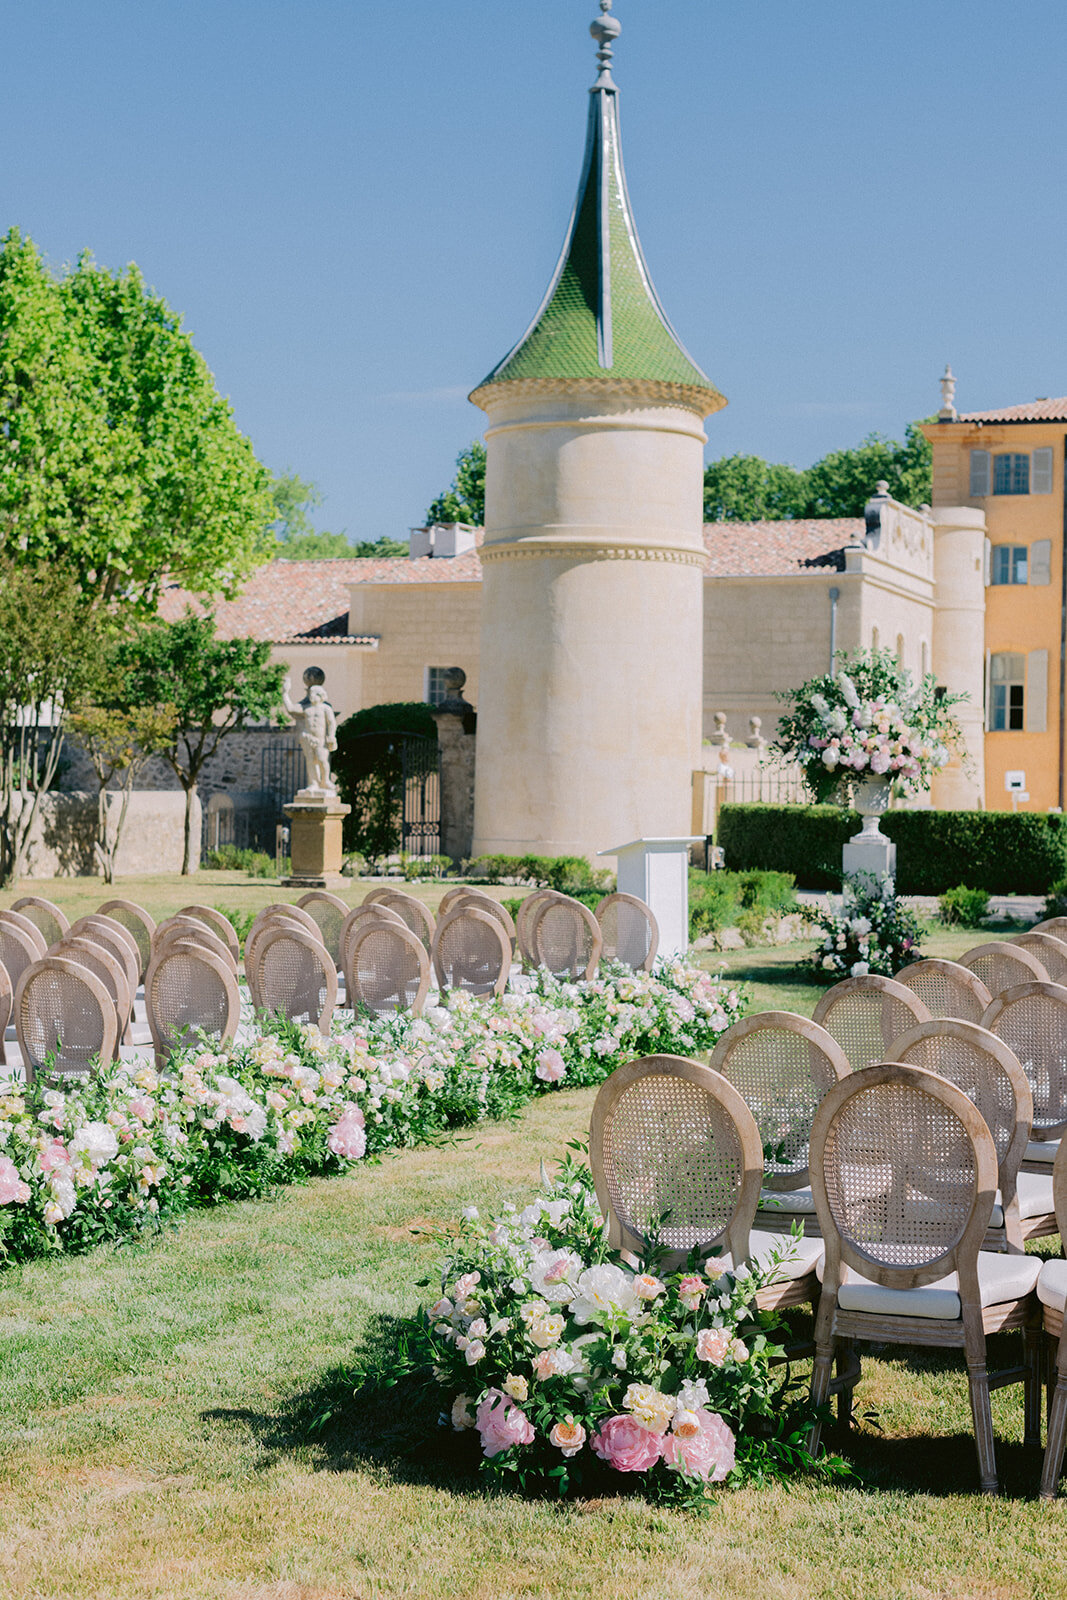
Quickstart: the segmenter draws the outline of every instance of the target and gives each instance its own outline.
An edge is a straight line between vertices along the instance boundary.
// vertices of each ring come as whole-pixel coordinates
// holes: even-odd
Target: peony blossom
[[[635,1472],[646,1471],[653,1466],[663,1453],[664,1443],[660,1437],[650,1431],[632,1416],[619,1415],[606,1420],[592,1437],[591,1446],[596,1455],[620,1472]]]
[[[696,1356],[700,1360],[709,1362],[713,1366],[720,1367],[724,1365],[730,1353],[734,1337],[724,1328],[701,1329],[696,1338]]]
[[[561,1081],[565,1075],[566,1069],[564,1058],[559,1051],[552,1049],[545,1049],[538,1054],[535,1075],[539,1080],[549,1083],[555,1083]]]
[[[341,1116],[331,1129],[327,1142],[329,1150],[342,1158],[354,1160],[362,1158],[366,1149],[365,1121],[363,1112],[356,1105],[348,1104],[343,1109]]]
[[[467,1394],[459,1394],[454,1400],[451,1410],[451,1418],[453,1429],[458,1432],[468,1429],[473,1429],[475,1425],[475,1419],[470,1409],[471,1399]]]
[[[491,1458],[514,1446],[532,1443],[535,1437],[534,1430],[527,1417],[515,1403],[499,1389],[489,1389],[477,1409],[476,1421],[484,1456]]]
[[[549,1434],[549,1442],[561,1451],[565,1458],[573,1457],[580,1451],[587,1437],[586,1430],[582,1424],[574,1421],[573,1416],[568,1416],[565,1421],[556,1423]]]
[[[645,1384],[630,1384],[626,1391],[623,1403],[627,1410],[645,1427],[657,1435],[664,1435],[670,1425],[676,1408],[675,1398]]]
[[[633,1283],[634,1290],[641,1300],[652,1300],[665,1293],[665,1286],[659,1278],[651,1274],[640,1274],[634,1278]]]
[[[678,1285],[678,1299],[685,1309],[693,1311],[699,1309],[704,1293],[704,1283],[700,1275],[688,1274],[679,1279]]]
[[[116,1156],[118,1152],[118,1141],[114,1132],[105,1122],[91,1122],[86,1124],[74,1134],[70,1142],[70,1151],[73,1156],[85,1155],[94,1169],[101,1167]]]
[[[732,1432],[720,1415],[702,1409],[693,1414],[699,1423],[699,1429],[694,1435],[684,1436],[677,1432],[669,1434],[662,1442],[662,1456],[668,1467],[705,1482],[720,1482],[733,1470],[735,1462],[735,1440]]]
[[[521,1403],[525,1403],[529,1394],[529,1387],[527,1379],[521,1375],[509,1374],[503,1385],[504,1391],[513,1399]]]
[[[17,1169],[10,1157],[0,1155],[0,1204],[22,1204],[27,1202],[31,1195],[30,1187],[20,1177]]]
[[[588,1323],[605,1314],[620,1313],[629,1316],[639,1309],[639,1302],[630,1277],[619,1267],[609,1264],[602,1264],[585,1270],[578,1279],[576,1296],[570,1309],[577,1323]]]

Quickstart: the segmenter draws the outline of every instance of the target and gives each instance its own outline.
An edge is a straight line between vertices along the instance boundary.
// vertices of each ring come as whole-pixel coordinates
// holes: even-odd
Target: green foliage
[[[152,756],[163,751],[173,735],[177,714],[173,706],[137,705],[123,694],[123,675],[119,672],[105,689],[111,704],[93,705],[71,715],[69,725],[86,751],[98,783],[98,827],[94,851],[106,883],[114,882],[115,866],[135,779]],[[112,823],[108,791],[117,787],[121,796],[117,816]]]
[[[449,856],[437,854],[427,857],[423,857],[404,852],[401,856],[401,871],[405,880],[411,882],[423,880],[438,880],[451,871],[452,861]]]
[[[774,871],[719,871],[708,873],[695,868],[689,868],[689,940],[709,935],[716,935],[729,927],[739,927],[747,943],[759,943],[767,917],[775,918],[796,909],[795,882],[792,874]]]
[[[869,874],[859,874],[845,878],[841,912],[831,906],[815,920],[821,936],[810,961],[816,977],[831,984],[848,977],[870,974],[891,977],[904,966],[921,958],[921,928],[917,915],[904,904],[889,877],[876,878]]]
[[[376,860],[399,851],[402,834],[402,735],[437,740],[437,729],[430,707],[424,702],[398,702],[364,708],[343,721],[337,728],[337,749],[331,762],[340,797],[353,808],[344,823],[344,847]]]
[[[879,480],[887,480],[890,494],[901,503],[917,508],[931,500],[932,448],[915,423],[909,423],[902,443],[871,433],[858,447],[832,452],[807,469],[766,462],[757,456],[735,455],[709,463],[705,469],[704,514],[707,521],[742,521],[767,519],[860,517]]]
[[[477,439],[458,455],[456,464],[457,470],[449,489],[435,499],[426,512],[426,524],[458,522],[476,526],[484,525],[485,498],[486,448],[481,439]]]
[[[317,529],[308,514],[309,510],[322,506],[323,498],[318,486],[290,472],[272,478],[271,492],[275,515],[271,526],[276,542],[274,557],[292,560],[346,558],[383,558],[407,556],[408,544],[383,536],[376,541],[361,541],[353,546],[345,533],[335,533]]]
[[[254,909],[249,910],[221,905],[217,905],[213,908],[226,917],[236,932],[239,942],[243,948],[257,915]]]
[[[548,887],[578,898],[586,894],[600,898],[614,888],[614,876],[609,869],[594,868],[586,858],[574,856],[557,857],[486,855],[465,862],[465,876],[491,884],[507,883],[528,884],[534,887]]]
[[[968,928],[979,928],[989,912],[989,894],[983,889],[975,889],[960,885],[943,893],[939,898],[939,920],[946,925],[957,925]]]
[[[241,580],[270,553],[271,483],[177,315],[147,287],[136,265],[114,275],[85,255],[61,278],[47,269],[33,243],[13,228],[0,243],[0,547],[30,563],[61,559],[72,569],[83,592],[97,602],[118,601],[154,609],[163,575],[195,591],[233,594]]]
[[[1067,875],[1061,875],[1053,882],[1047,893],[1042,914],[1042,920],[1053,917],[1067,915]]]
[[[264,851],[239,847],[232,845],[224,845],[206,852],[202,865],[208,870],[245,872],[251,878],[268,879],[277,877],[277,863],[274,857]]]
[[[963,811],[891,810],[881,821],[881,830],[898,844],[897,889],[904,894],[939,895],[968,878],[978,878],[991,894],[1039,894],[1067,874],[1067,818],[1059,814]],[[723,848],[728,866],[735,870],[758,868],[792,872],[801,888],[834,889],[841,885],[841,847],[861,827],[858,813],[838,806],[724,805],[719,816],[717,841]]]

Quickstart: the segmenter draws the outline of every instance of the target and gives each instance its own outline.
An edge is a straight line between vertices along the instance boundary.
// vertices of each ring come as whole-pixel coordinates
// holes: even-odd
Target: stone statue
[[[324,674],[320,668],[310,667],[304,671],[303,679],[307,692],[302,702],[294,703],[290,696],[290,678],[286,678],[283,688],[283,706],[297,725],[305,759],[307,781],[304,793],[336,797],[336,787],[330,774],[329,753],[337,749],[335,714],[324,689]]]

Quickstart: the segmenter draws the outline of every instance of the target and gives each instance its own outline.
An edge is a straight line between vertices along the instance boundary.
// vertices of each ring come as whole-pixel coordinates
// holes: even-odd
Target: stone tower
[[[586,855],[640,836],[687,835],[690,830],[691,775],[700,752],[702,707],[703,419],[727,403],[681,346],[655,293],[637,235],[621,160],[617,89],[611,74],[612,42],[621,31],[608,0],[600,0],[601,15],[591,26],[601,71],[590,93],[588,131],[577,198],[561,256],[542,304],[523,337],[470,396],[488,415],[482,624],[474,852]]]

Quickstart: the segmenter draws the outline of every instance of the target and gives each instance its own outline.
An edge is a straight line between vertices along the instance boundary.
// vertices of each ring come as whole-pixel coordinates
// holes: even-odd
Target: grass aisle
[[[994,1395],[1005,1499],[991,1504],[974,1495],[975,1469],[963,1371],[935,1360],[867,1362],[859,1407],[879,1409],[884,1435],[859,1439],[854,1453],[874,1487],[817,1489],[807,1486],[726,1494],[704,1522],[623,1497],[567,1507],[478,1494],[437,1438],[414,1450],[401,1413],[384,1437],[363,1418],[336,1374],[378,1322],[415,1307],[416,1281],[436,1265],[440,1249],[416,1230],[451,1221],[465,1203],[487,1209],[536,1187],[540,1155],[552,1159],[586,1125],[594,1091],[569,1091],[538,1101],[514,1127],[486,1128],[454,1147],[401,1154],[347,1176],[284,1191],[277,1198],[192,1215],[153,1245],[27,1265],[0,1278],[4,1482],[0,1488],[0,1593],[15,1600],[202,1600],[357,1600],[391,1596],[672,1600],[674,1596],[789,1597],[1051,1600],[1067,1587],[1067,1502],[1043,1510],[1034,1501],[1040,1462],[1022,1451],[1018,1391]],[[329,1425],[309,1438],[306,1418],[327,1404],[337,1407]]]

